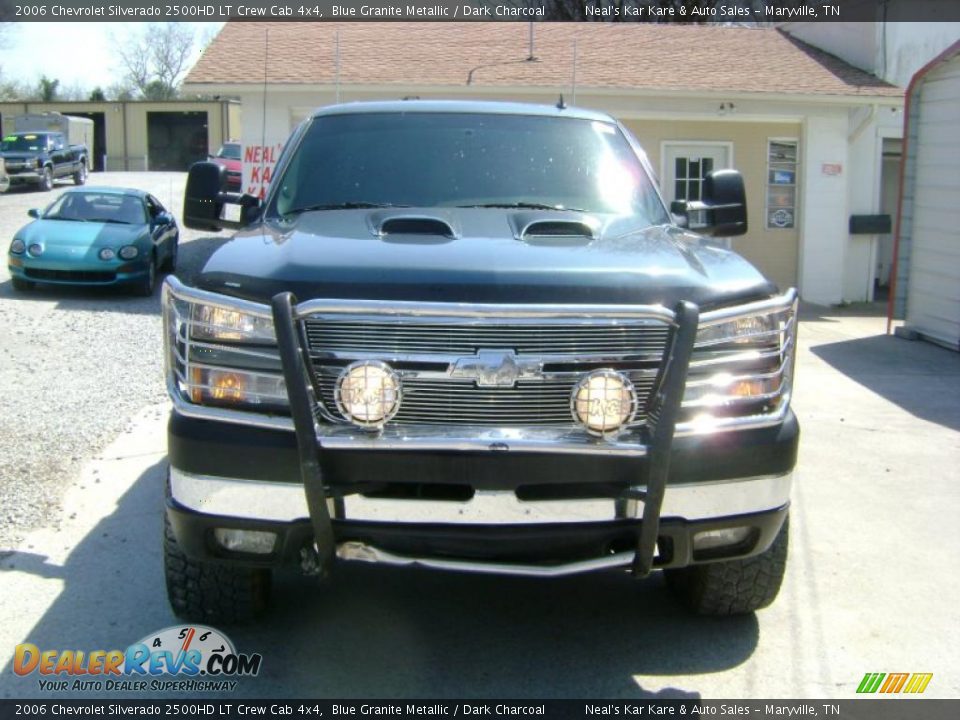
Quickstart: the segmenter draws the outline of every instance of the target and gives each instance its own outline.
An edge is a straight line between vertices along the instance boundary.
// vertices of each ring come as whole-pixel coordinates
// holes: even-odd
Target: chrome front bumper
[[[473,524],[490,525],[598,522],[643,518],[643,500],[606,499],[522,501],[512,491],[479,491],[468,501],[455,501],[383,499],[352,495],[336,500],[327,498],[331,519],[385,523]],[[222,517],[275,522],[292,522],[309,518],[309,513],[303,486],[297,483],[255,481],[189,474],[170,467],[170,496],[180,506],[199,513]],[[694,521],[750,514],[777,509],[789,502],[793,474],[691,484],[668,485],[661,510],[661,517]],[[632,488],[640,495],[646,488]]]

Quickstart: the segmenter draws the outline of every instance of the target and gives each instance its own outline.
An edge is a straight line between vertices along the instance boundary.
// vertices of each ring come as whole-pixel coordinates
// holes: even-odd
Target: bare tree
[[[172,23],[150,23],[141,31],[128,36],[124,40],[113,39],[114,51],[121,66],[125,72],[125,79],[144,99],[165,100],[177,97],[179,84],[187,69],[194,45],[194,31],[184,24]]]

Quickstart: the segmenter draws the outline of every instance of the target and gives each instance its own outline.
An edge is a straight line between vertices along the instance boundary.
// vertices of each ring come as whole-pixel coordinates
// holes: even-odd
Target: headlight
[[[32,256],[40,256],[43,252],[43,248],[40,244],[36,243],[31,243],[28,248],[28,253]]]
[[[26,246],[24,242],[18,238],[17,238],[12,241],[10,247],[9,252],[13,254],[22,254],[26,251]]]
[[[359,361],[346,367],[340,375],[335,388],[335,401],[338,409],[344,417],[353,423],[362,427],[380,427],[397,413],[400,403],[400,381],[394,370],[384,363],[376,361]]]
[[[98,257],[102,260],[106,261],[113,260],[116,255],[115,251],[111,248],[102,248],[98,253]]]
[[[127,260],[131,260],[137,257],[139,253],[138,247],[130,245],[122,247],[119,251],[119,255],[122,259]]]
[[[633,418],[637,407],[636,392],[630,380],[621,373],[610,370],[600,370],[591,373],[580,380],[573,390],[571,402],[574,418],[593,434],[602,434],[617,430],[625,425]]]
[[[254,315],[210,305],[196,304],[193,307],[191,326],[191,337],[202,340],[229,341],[243,341],[273,343],[276,341],[272,320]]]
[[[225,406],[260,405],[283,405],[287,399],[284,380],[281,376],[230,368],[220,368],[198,367],[194,365],[190,369],[190,382],[186,383],[192,403]]]
[[[180,284],[170,277],[164,285],[162,304],[165,330],[165,357],[169,391],[174,399],[191,404],[257,412],[263,414],[282,414],[288,412],[289,404],[277,347],[271,346],[274,336],[272,323],[268,318],[238,310],[229,310],[203,302],[204,296],[211,295],[202,291],[172,290],[172,286]],[[243,301],[236,301],[241,307],[254,305]],[[194,299],[193,293],[202,296]]]
[[[749,344],[755,340],[773,332],[779,331],[778,315],[752,315],[698,329],[696,345],[700,347],[712,344],[730,343]]]
[[[791,291],[783,296],[736,308],[707,312],[702,315],[691,359],[682,405],[682,415],[677,428],[697,432],[709,432],[719,429],[758,427],[781,421],[788,409],[792,379],[796,329],[796,291]]]

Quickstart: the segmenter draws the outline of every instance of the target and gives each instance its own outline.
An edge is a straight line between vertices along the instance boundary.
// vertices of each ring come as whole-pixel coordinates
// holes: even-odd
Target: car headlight
[[[98,257],[102,260],[106,261],[113,260],[116,256],[115,251],[111,248],[102,248],[98,253]]]
[[[27,250],[30,255],[36,257],[40,256],[43,252],[43,246],[37,243],[33,243],[29,245]]]
[[[18,238],[15,238],[11,243],[9,250],[10,254],[22,254],[26,251],[26,246],[24,242]]]
[[[702,315],[691,358],[678,429],[705,432],[721,429],[756,427],[782,420],[789,405],[795,349],[797,297],[794,290],[782,296],[740,307],[708,312]]]
[[[202,304],[194,304],[191,322],[191,337],[202,340],[212,340],[276,342],[272,320],[259,316],[217,306]]]
[[[192,404],[258,412],[268,414],[288,412],[289,404],[271,319],[264,316],[268,311],[265,306],[260,314],[228,309],[202,301],[208,293],[183,289],[179,295],[170,286],[180,284],[169,278],[164,285],[162,306],[164,318],[165,357],[169,391],[174,398]],[[237,301],[241,307],[254,304]],[[193,292],[202,297],[193,298]]]
[[[138,247],[132,245],[128,245],[121,248],[118,253],[120,257],[125,260],[131,260],[137,257],[139,253]]]
[[[634,386],[626,376],[613,370],[598,370],[588,374],[577,383],[572,392],[571,403],[574,418],[592,434],[603,434],[618,430],[630,422],[637,410],[637,400]]]
[[[381,426],[395,415],[400,405],[400,381],[395,371],[387,364],[377,361],[360,361],[348,365],[341,373],[336,384],[334,396],[337,407],[341,414],[351,422],[364,428],[376,428]]]

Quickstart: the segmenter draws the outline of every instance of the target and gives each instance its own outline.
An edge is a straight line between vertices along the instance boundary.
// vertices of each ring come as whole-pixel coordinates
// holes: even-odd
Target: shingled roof
[[[902,90],[772,28],[621,23],[536,23],[533,61],[529,61],[529,27],[527,23],[376,23],[291,23],[227,22],[185,80],[198,91],[205,85],[263,84],[265,31],[269,29],[267,79],[270,84],[332,85],[335,81],[335,34],[339,31],[341,84],[349,86],[465,86],[469,78],[472,85],[491,87],[563,87],[571,83],[574,39],[577,47],[577,85],[582,88],[741,92],[837,96],[873,96],[902,97]]]

